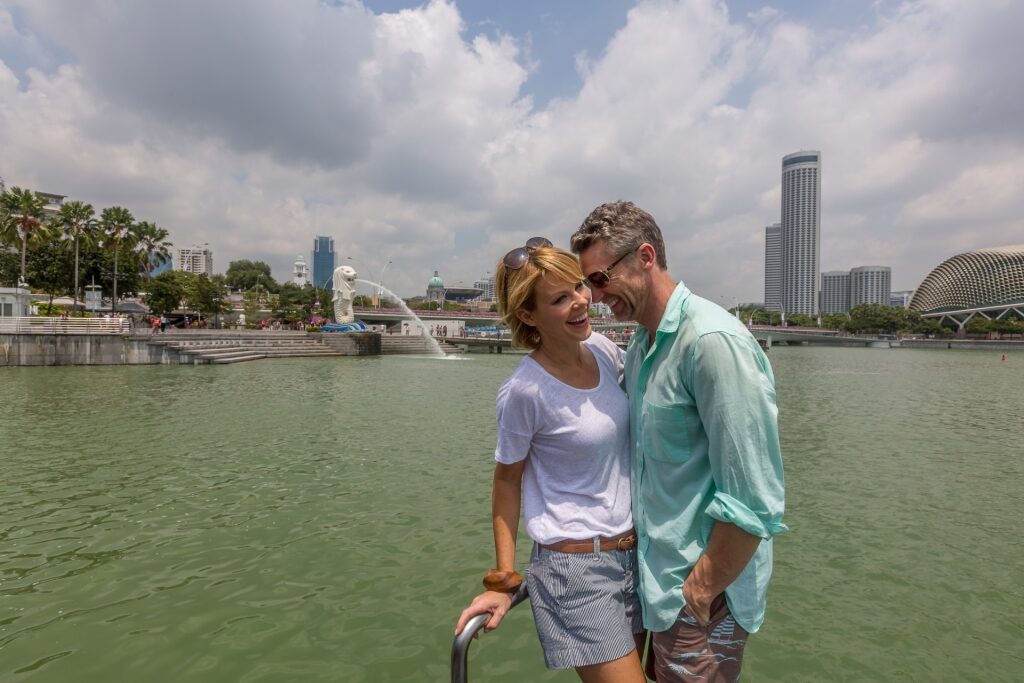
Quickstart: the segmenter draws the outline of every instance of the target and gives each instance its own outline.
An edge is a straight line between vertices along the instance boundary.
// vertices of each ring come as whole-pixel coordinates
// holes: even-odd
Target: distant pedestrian
[[[164,315],[160,315],[159,322],[160,332],[163,333],[165,332],[168,325],[168,318]]]

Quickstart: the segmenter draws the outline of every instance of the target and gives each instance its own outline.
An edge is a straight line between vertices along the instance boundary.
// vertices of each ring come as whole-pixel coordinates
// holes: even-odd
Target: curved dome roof
[[[432,278],[428,282],[428,288],[443,288],[444,284],[442,280],[439,276],[438,271],[435,270]]]
[[[954,256],[941,263],[928,274],[916,290],[909,304],[910,309],[922,312],[952,311],[989,306],[997,306],[1024,302],[1024,245],[1012,245],[978,250]]]

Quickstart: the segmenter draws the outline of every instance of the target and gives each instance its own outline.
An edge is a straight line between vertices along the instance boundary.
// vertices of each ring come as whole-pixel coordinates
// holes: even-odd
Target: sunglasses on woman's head
[[[636,251],[639,247],[629,251],[622,255],[606,268],[602,270],[596,271],[586,276],[587,283],[592,287],[600,289],[607,287],[613,277],[610,271],[625,258]]]
[[[512,270],[516,270],[520,269],[526,264],[529,259],[531,251],[541,248],[553,247],[552,242],[546,238],[540,237],[534,237],[529,239],[524,247],[519,247],[508,252],[503,258],[503,262],[506,267]]]

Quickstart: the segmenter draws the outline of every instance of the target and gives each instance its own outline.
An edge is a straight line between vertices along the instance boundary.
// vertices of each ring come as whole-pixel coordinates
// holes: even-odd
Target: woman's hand
[[[468,621],[478,614],[491,613],[491,617],[486,623],[484,627],[486,631],[495,630],[511,607],[512,601],[512,594],[492,591],[486,591],[475,598],[469,607],[462,612],[456,626],[455,634],[459,635]]]

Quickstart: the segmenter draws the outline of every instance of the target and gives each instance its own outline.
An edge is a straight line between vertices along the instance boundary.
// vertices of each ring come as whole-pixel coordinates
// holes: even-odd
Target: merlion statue
[[[351,323],[355,321],[353,302],[357,273],[352,267],[345,265],[335,269],[333,275],[333,289],[334,293],[332,299],[334,307],[334,318],[337,323]]]

